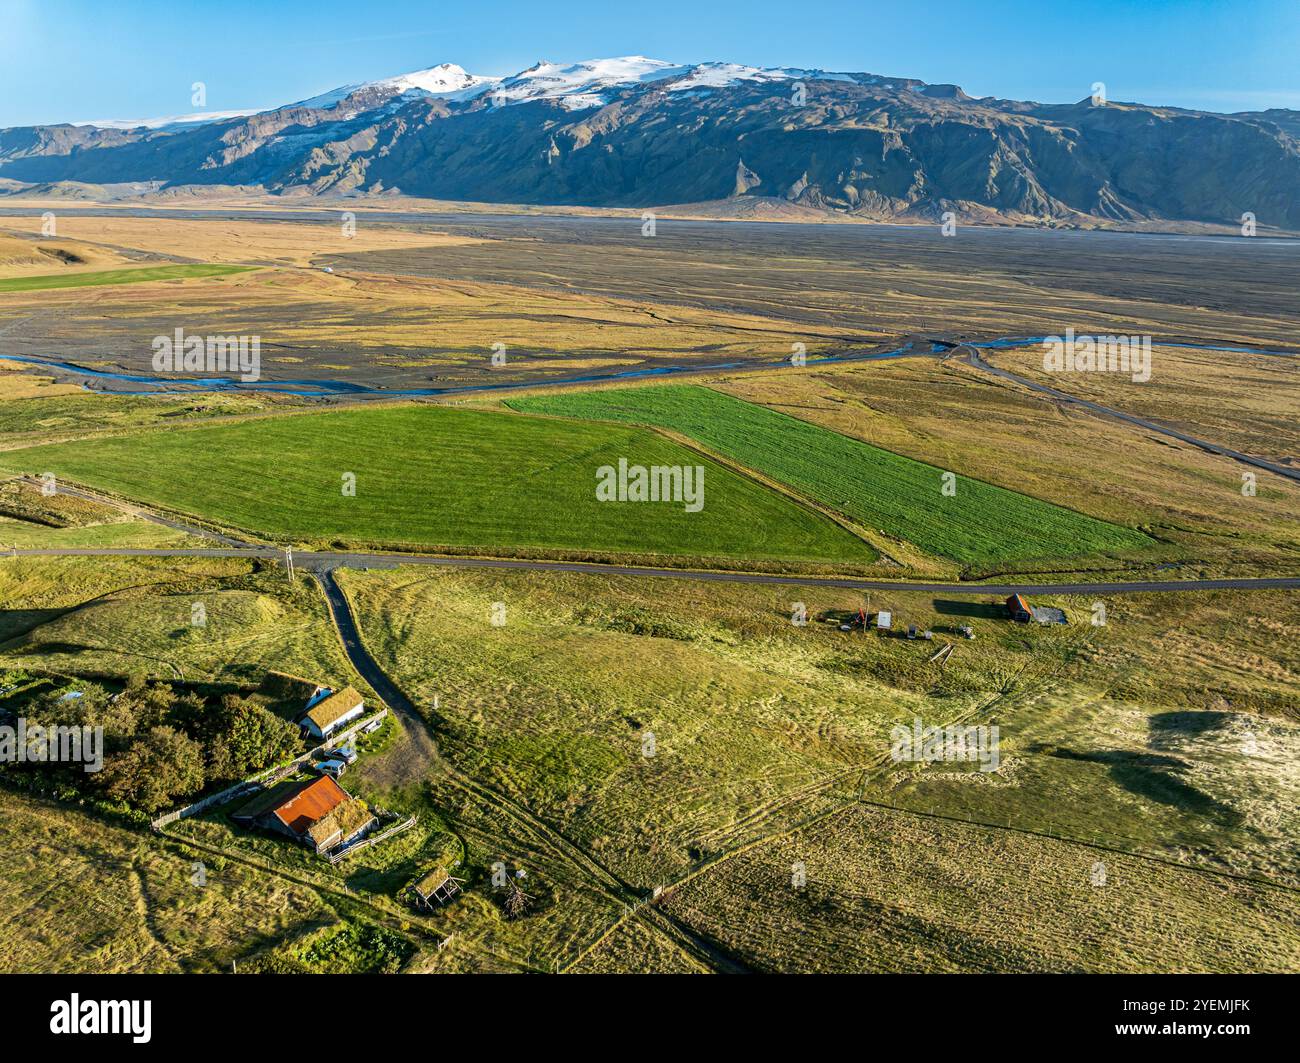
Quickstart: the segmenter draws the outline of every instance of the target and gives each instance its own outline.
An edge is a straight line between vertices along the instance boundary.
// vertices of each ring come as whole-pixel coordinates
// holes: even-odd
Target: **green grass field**
[[[0,446],[29,445],[85,436],[102,432],[144,428],[159,425],[174,427],[179,423],[262,412],[279,404],[290,405],[294,400],[231,393],[131,396],[84,392],[46,396],[30,396],[6,400],[0,390]],[[20,374],[14,372],[6,379],[12,384]],[[7,381],[0,375],[0,385]]]
[[[403,970],[691,970],[696,963],[646,922],[627,918],[622,904],[532,824],[456,781],[447,764],[518,804],[640,891],[667,886],[664,904],[677,919],[761,970],[1296,970],[1295,894],[1206,874],[1211,870],[1257,875],[1294,887],[1300,727],[1295,724],[1300,653],[1298,606],[1286,591],[1131,595],[1109,601],[1107,626],[1090,626],[1091,596],[1034,599],[1068,609],[1070,627],[1011,624],[994,598],[875,591],[869,603],[951,639],[965,622],[976,631],[944,666],[929,660],[935,644],[841,632],[827,617],[859,604],[856,591],[801,587],[811,624],[790,624],[792,589],[690,580],[404,567],[339,573],[369,649],[433,724],[441,757],[365,755],[345,778],[351,793],[420,819],[417,827],[332,869],[284,838],[232,828],[221,810],[175,826],[180,838],[335,890],[342,882],[392,916],[453,942],[406,960]],[[139,659],[164,678],[173,659],[191,680],[253,683],[269,666],[340,681],[349,674],[309,581],[290,590],[274,568],[253,573],[242,559],[0,558],[0,627],[18,636],[0,666],[130,674]],[[192,930],[175,929],[195,909],[150,908],[160,943],[138,938],[129,882],[115,883],[125,901],[94,917],[104,949],[91,954],[92,969],[214,969],[237,957],[240,970],[392,969],[386,939],[284,920],[279,908],[223,923],[220,909],[197,909]],[[888,727],[919,716],[927,722],[980,721],[1001,727],[1001,768],[988,775],[966,765],[891,765]],[[425,870],[461,858],[464,898],[428,917],[405,908],[400,888]],[[500,859],[525,868],[540,905],[527,919],[505,921],[487,875]],[[37,863],[20,861],[0,874],[0,892],[26,914],[47,882]],[[67,969],[66,955],[16,933],[0,969]],[[175,637],[195,600],[207,606],[203,635]],[[1108,880],[1100,893],[1088,876],[1101,858]],[[806,864],[807,888],[791,888],[794,863]],[[508,605],[506,626],[489,622],[494,601]],[[150,865],[140,862],[148,900],[156,895]],[[857,795],[891,809],[847,807]]]
[[[173,529],[141,520],[132,520],[82,527],[54,528],[0,516],[0,551],[6,548],[101,547],[107,548],[130,547],[152,548],[198,546],[205,545],[204,541]]]
[[[138,589],[119,597],[109,596],[51,620],[16,642],[0,644],[0,664],[94,675],[234,683],[255,687],[268,669],[308,674],[338,681],[340,676],[352,680],[350,669],[341,658],[319,601],[312,601],[312,588],[305,583],[290,602],[249,590],[213,590],[169,596],[164,587],[148,594]],[[197,602],[206,610],[206,626],[196,627],[190,621]]]
[[[0,874],[0,972],[79,973],[210,972],[229,971],[231,962],[270,942],[321,927],[346,928],[335,912],[308,887],[203,853],[206,887],[197,889],[192,880],[198,852],[188,855],[154,836],[121,828],[75,808],[61,807],[5,790],[0,834],[7,856]]]
[[[657,426],[690,436],[714,451],[773,478],[891,538],[909,541],[930,554],[972,564],[1130,552],[1154,545],[1150,538],[1134,530],[1115,525],[991,484],[958,476],[952,497],[942,494],[944,470],[910,459],[789,416],[699,386],[659,386],[550,395],[510,401],[519,410],[563,416]]]
[[[174,265],[91,272],[21,277],[0,279],[0,293],[65,288],[112,285],[183,279],[207,278],[248,271],[254,267],[213,264],[179,264]]]
[[[787,596],[747,585],[674,581],[670,594],[647,580],[511,572],[419,571],[406,567],[389,571],[341,572],[338,577],[352,600],[368,647],[403,690],[422,707],[439,700],[439,747],[459,768],[524,803],[641,888],[672,881],[702,857],[751,836],[759,811],[778,821],[782,800],[842,776],[850,791],[863,757],[877,755],[881,729],[927,711],[924,693],[883,686],[873,675],[818,668],[806,650],[849,645],[826,632],[793,626]],[[494,600],[507,604],[507,624],[493,628],[488,620]],[[969,708],[981,695],[964,692],[953,696],[953,712]],[[655,756],[642,752],[646,732],[656,735]]]
[[[585,575],[403,568],[339,573],[371,653],[432,721],[444,761],[522,804],[639,890],[684,883],[666,902],[681,919],[767,970],[1142,969],[1295,968],[1299,946],[1292,919],[1300,727],[1295,723],[1296,607],[1285,591],[1133,595],[1111,600],[1107,626],[1092,627],[1090,596],[1034,600],[1066,607],[1074,622],[1064,628],[1012,624],[995,599],[873,592],[870,605],[936,632],[936,643],[841,632],[824,614],[854,608],[863,598],[850,590],[800,588],[812,621],[804,628],[790,624],[791,589],[673,579],[669,593],[655,580]],[[919,717],[928,724],[983,723],[1000,727],[1001,767],[987,774],[968,764],[892,764],[889,728]],[[633,925],[601,943],[603,909],[567,893],[559,902],[575,930],[562,941],[524,926],[531,963],[598,971],[644,940]],[[1168,864],[1104,851],[1111,887],[1095,901],[1102,938],[1088,937],[1094,843]],[[429,793],[462,833],[460,818],[481,808],[443,778],[433,777]],[[850,812],[830,826],[788,831],[859,796],[897,810]],[[947,928],[944,911],[964,887],[984,899]],[[1285,888],[1264,891],[1205,874],[1210,870],[1261,876]],[[974,628],[945,665],[928,659],[964,623]],[[1226,951],[1217,938],[1240,917],[1250,928]],[[789,888],[794,861],[807,863],[808,892]],[[496,600],[508,605],[508,624],[496,629],[486,619]],[[1178,915],[1177,935],[1151,914],[1162,907]],[[555,875],[555,865],[529,862],[530,874]]]
[[[760,972],[864,972],[1284,972],[1300,968],[1299,906],[1294,892],[1219,877],[1068,842],[861,806],[756,847],[686,883],[664,905],[673,914],[743,956]],[[794,887],[790,871],[797,862],[805,867],[806,886]]]
[[[295,542],[334,542],[423,547],[563,550],[587,556],[619,554],[869,563],[876,558],[870,547],[827,518],[676,443],[641,429],[425,406],[401,406],[261,420],[182,431],[151,432],[3,452],[0,464],[14,471],[37,471],[106,488],[128,497]],[[682,503],[599,502],[596,496],[597,469],[624,457],[632,464],[705,467],[704,507],[687,513]],[[355,496],[344,494],[345,475],[355,475]]]
[[[0,568],[0,666],[125,679],[130,677],[222,683],[250,688],[258,686],[269,669],[311,675],[333,683],[357,682],[328,620],[325,605],[314,582],[302,577],[291,587],[278,570],[256,570],[248,561],[223,559],[88,558],[19,558],[8,558]],[[203,625],[193,624],[196,603],[203,605]]]

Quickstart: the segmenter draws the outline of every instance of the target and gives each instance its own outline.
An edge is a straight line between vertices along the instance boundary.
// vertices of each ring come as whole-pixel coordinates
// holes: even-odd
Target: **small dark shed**
[[[1006,603],[1010,617],[1013,621],[1026,623],[1032,620],[1032,612],[1026,600],[1018,593],[1008,598]]]

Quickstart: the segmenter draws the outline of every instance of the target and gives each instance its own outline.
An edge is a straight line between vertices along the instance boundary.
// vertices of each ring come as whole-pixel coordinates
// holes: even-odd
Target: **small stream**
[[[114,372],[41,357],[0,354],[0,360],[46,369],[82,379],[82,386],[93,393],[133,396],[198,392],[260,392],[312,397],[432,397],[637,380],[724,371],[775,368],[789,364],[788,360],[773,362],[740,361],[710,364],[658,366],[626,371],[539,380],[413,388],[382,388],[341,380],[288,379],[247,382],[231,377],[180,377]],[[875,361],[942,353],[959,346],[988,350],[1004,350],[1044,344],[1047,337],[1010,337],[960,344],[948,341],[931,343],[929,352],[920,351],[911,344],[885,351],[828,355],[806,358],[806,366]],[[1184,349],[1295,358],[1297,352],[1234,346],[1153,340],[1153,345]],[[90,383],[97,380],[132,386],[94,389]]]

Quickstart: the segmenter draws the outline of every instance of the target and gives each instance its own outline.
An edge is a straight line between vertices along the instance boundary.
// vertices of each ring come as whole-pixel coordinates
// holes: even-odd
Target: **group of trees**
[[[151,814],[213,786],[229,784],[289,758],[302,747],[297,728],[250,698],[231,694],[210,698],[166,684],[134,680],[116,695],[95,683],[78,684],[79,697],[68,699],[66,689],[51,689],[31,699],[20,711],[31,725],[103,728],[103,767],[101,772],[86,772],[82,765],[29,764],[4,766],[7,771],[47,773],[60,789],[71,789],[88,796],[101,796]]]

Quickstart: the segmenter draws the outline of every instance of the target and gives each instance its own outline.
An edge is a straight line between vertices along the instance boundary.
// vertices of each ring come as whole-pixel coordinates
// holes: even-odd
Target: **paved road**
[[[404,693],[391,682],[386,674],[365,648],[349,603],[329,568],[312,572],[321,586],[348,657],[364,679],[388,706],[399,715],[407,726],[423,734],[429,734],[428,723]]]
[[[1287,467],[1197,438],[1177,430],[1085,399],[1081,399],[1030,379],[992,365],[983,358],[977,349],[968,348],[967,362],[975,368],[1018,384],[1061,401],[1088,409],[1092,411],[1190,444],[1209,452],[1269,471],[1300,483],[1300,469]]]
[[[448,557],[410,554],[294,551],[295,566],[318,572],[340,567],[373,568],[414,565],[610,575],[880,591],[914,591],[922,593],[953,593],[1007,595],[1016,593],[1057,594],[1113,594],[1207,590],[1300,589],[1300,577],[1229,578],[1075,583],[984,583],[891,581],[734,571],[716,571],[554,561]],[[0,555],[24,557],[171,557],[283,559],[283,551],[273,547],[224,547],[181,549],[153,548],[58,548],[14,548]]]

